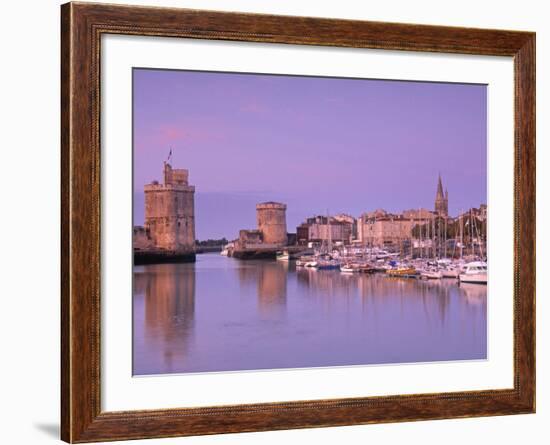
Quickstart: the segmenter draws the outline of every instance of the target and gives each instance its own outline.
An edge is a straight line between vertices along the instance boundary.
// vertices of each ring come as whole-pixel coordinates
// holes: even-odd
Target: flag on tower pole
[[[167,160],[168,162],[171,158],[172,154],[172,148],[170,147],[169,155],[168,156]]]

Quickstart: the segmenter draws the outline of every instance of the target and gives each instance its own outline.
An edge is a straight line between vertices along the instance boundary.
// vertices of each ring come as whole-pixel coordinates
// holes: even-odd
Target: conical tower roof
[[[442,183],[441,176],[439,173],[438,182],[437,191],[436,195],[436,199],[443,199],[444,197],[443,188]]]

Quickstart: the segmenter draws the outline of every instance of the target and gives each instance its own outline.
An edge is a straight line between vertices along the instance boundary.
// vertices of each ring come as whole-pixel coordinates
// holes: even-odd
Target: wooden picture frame
[[[61,6],[61,150],[61,222],[61,438],[70,443],[330,426],[529,413],[535,412],[535,33],[296,17],[83,3],[69,3]],[[514,328],[514,389],[323,400],[124,412],[102,412],[100,400],[100,232],[100,68],[101,38],[102,34],[116,34],[310,45],[505,56],[513,56],[515,76],[515,103]]]

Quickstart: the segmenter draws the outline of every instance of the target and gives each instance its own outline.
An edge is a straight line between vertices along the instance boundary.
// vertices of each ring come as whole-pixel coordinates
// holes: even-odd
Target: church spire
[[[443,198],[444,198],[442,182],[441,175],[439,172],[437,191],[436,195],[436,199]]]
[[[436,194],[435,203],[435,211],[437,215],[446,217],[448,214],[448,193],[446,188],[444,194],[441,176],[439,172],[438,179],[437,190]]]

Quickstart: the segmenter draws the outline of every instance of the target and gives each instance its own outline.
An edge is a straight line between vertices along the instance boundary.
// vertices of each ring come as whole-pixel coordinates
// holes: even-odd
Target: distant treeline
[[[197,240],[195,241],[196,245],[196,246],[203,247],[215,247],[222,246],[228,243],[228,241],[225,237],[221,239],[217,239]]]

